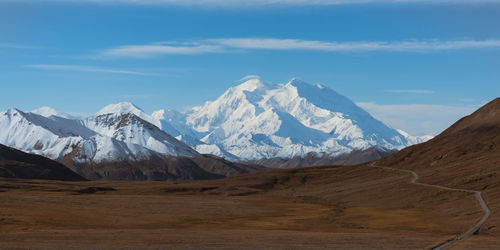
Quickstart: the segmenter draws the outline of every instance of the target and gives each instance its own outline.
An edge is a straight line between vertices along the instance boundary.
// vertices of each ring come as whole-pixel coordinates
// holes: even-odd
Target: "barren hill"
[[[500,209],[500,97],[485,105],[472,114],[461,119],[435,138],[427,142],[407,148],[380,161],[376,164],[413,170],[421,176],[421,182],[440,185],[455,188],[464,188],[483,192],[486,202],[492,211],[492,216],[481,229],[480,234],[464,242],[457,246],[477,247],[482,245],[491,246],[500,244],[500,217],[498,213]]]
[[[26,153],[0,144],[0,177],[12,178],[35,179],[60,180],[69,181],[82,181],[86,180],[63,165],[57,162],[41,156]]]

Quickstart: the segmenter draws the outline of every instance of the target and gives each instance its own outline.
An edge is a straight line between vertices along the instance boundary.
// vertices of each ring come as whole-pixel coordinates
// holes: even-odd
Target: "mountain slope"
[[[163,121],[183,121],[185,129],[177,129],[182,126],[176,123],[177,131],[184,130],[192,130],[191,136],[195,135],[203,143],[194,146],[201,153],[209,153],[227,158],[234,156],[242,160],[253,160],[278,157],[285,158],[291,158],[297,156],[304,156],[311,152],[326,153],[333,156],[349,152],[355,149],[365,149],[375,146],[384,147],[390,149],[399,149],[421,141],[387,126],[374,118],[347,98],[322,85],[310,85],[294,78],[286,84],[273,84],[263,82],[259,79],[251,79],[241,84],[230,88],[216,100],[195,108],[181,115],[162,112]]]
[[[456,186],[467,184],[468,188],[485,182],[494,177],[495,173],[494,169],[500,166],[500,98],[498,98],[482,107],[472,114],[461,119],[436,137],[427,142],[406,148],[395,154],[384,159],[379,163],[385,165],[425,171],[438,170],[431,179],[452,183]],[[472,175],[478,175],[479,180],[466,180]],[[494,174],[489,177],[489,173]]]
[[[26,153],[0,144],[0,177],[9,178],[38,179],[72,181],[84,181],[85,179],[72,171],[65,166],[57,162],[41,156]]]
[[[488,235],[496,239],[500,238],[500,218],[498,214],[500,208],[500,99],[499,97],[479,109],[472,114],[463,118],[439,135],[427,142],[404,149],[399,152],[377,162],[377,165],[413,170],[421,176],[420,182],[440,185],[455,188],[469,189],[482,191],[487,204],[492,210],[492,215],[481,229],[480,235]],[[483,242],[478,238],[474,237],[461,244],[470,247],[479,247]],[[498,240],[495,244],[500,244]]]
[[[178,156],[192,156],[190,157],[200,156],[197,152],[160,129],[156,126],[139,117],[132,113],[119,114],[115,113],[99,114],[83,121],[84,126],[97,133],[128,144],[138,145],[150,150],[163,154]]]

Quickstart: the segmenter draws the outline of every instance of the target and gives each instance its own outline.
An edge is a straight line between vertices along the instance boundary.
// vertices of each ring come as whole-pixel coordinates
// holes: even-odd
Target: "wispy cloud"
[[[291,39],[263,38],[231,38],[229,39],[213,39],[208,41],[229,47],[243,49],[257,49],[280,50],[309,50],[332,51],[414,51],[445,50],[475,48],[483,48],[500,47],[500,40],[485,40],[481,41],[473,40],[463,40],[445,41],[439,40],[417,41],[400,41],[392,42],[378,41],[356,42],[339,42]]]
[[[435,92],[436,91],[429,90],[411,89],[391,89],[389,90],[384,90],[384,92],[391,93],[400,93],[417,94],[434,94]]]
[[[170,42],[155,43],[143,45],[129,45],[112,48],[103,51],[97,56],[106,58],[113,57],[147,58],[164,55],[174,54],[181,55],[187,55],[213,53],[226,53],[244,50],[290,50],[313,51],[336,52],[373,52],[377,51],[398,52],[426,52],[450,50],[471,49],[487,49],[500,48],[500,40],[457,40],[445,41],[441,40],[407,41],[374,41],[352,42],[321,41],[294,39],[263,38],[226,38],[222,39],[214,39],[200,40],[188,43]]]
[[[223,50],[222,46],[212,45],[202,45],[188,46],[182,45],[178,46],[170,45],[153,44],[151,45],[134,45],[122,46],[106,50],[100,54],[100,56],[107,57],[125,57],[146,58],[160,55],[177,54],[196,54],[213,53],[222,52]]]
[[[451,4],[474,4],[495,3],[499,3],[500,0],[250,0],[252,1],[244,0],[69,0],[69,2],[78,3],[105,4],[151,5],[155,5],[159,6],[163,5],[184,6],[229,7],[265,6],[284,5],[309,6],[347,5],[358,4],[401,4],[408,3]],[[68,0],[0,0],[0,2],[20,2],[29,3],[52,2],[68,2]]]
[[[64,65],[42,64],[35,64],[33,65],[26,65],[23,67],[31,68],[49,70],[61,70],[70,71],[93,72],[103,73],[122,74],[132,75],[149,76],[156,76],[160,74],[151,73],[148,73],[133,71],[124,70],[116,69],[105,68],[89,66],[73,65]]]
[[[248,75],[238,80],[237,82],[242,82],[253,79],[260,79],[260,76],[256,75]]]
[[[356,103],[358,105],[372,114],[376,118],[396,129],[401,129],[413,135],[436,135],[438,134],[462,117],[471,113],[477,109],[479,105],[456,106],[446,105],[411,104],[403,105],[383,105],[372,102]]]

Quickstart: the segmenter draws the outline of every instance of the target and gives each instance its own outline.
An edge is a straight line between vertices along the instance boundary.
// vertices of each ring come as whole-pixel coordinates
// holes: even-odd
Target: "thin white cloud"
[[[256,49],[279,50],[308,50],[331,51],[421,51],[446,50],[476,48],[483,48],[500,47],[500,40],[484,40],[480,41],[474,40],[465,40],[443,41],[439,40],[417,41],[398,41],[394,42],[378,41],[356,42],[343,42],[321,41],[310,40],[290,39],[264,38],[230,38],[228,39],[213,39],[208,41],[229,47],[243,49]]]
[[[226,38],[222,39],[213,39],[201,40],[189,43],[165,42],[142,45],[129,45],[112,48],[103,51],[97,56],[106,58],[113,57],[144,58],[148,58],[157,56],[174,54],[181,55],[187,55],[213,53],[226,53],[244,50],[290,50],[313,51],[338,52],[373,52],[377,51],[396,52],[426,52],[450,50],[471,49],[496,49],[500,48],[500,40],[456,40],[448,41],[436,40],[414,41],[396,41],[392,42],[382,41],[346,42],[324,41],[293,39],[265,38]]]
[[[114,69],[105,68],[89,66],[73,65],[63,65],[41,64],[35,64],[33,65],[25,65],[25,67],[38,69],[51,70],[61,70],[70,71],[93,72],[103,73],[124,74],[131,75],[148,76],[156,76],[160,74],[150,73],[148,73],[133,71]]]
[[[107,50],[100,54],[100,56],[107,57],[123,57],[142,58],[146,58],[160,55],[177,54],[198,54],[211,53],[222,52],[223,48],[219,46],[213,45],[207,45],[185,46],[184,45],[178,46],[168,45],[155,44],[151,45],[134,45],[122,46],[114,48]]]
[[[477,109],[479,105],[458,106],[438,105],[417,104],[397,105],[383,105],[372,102],[362,102],[356,104],[366,110],[376,118],[396,129],[401,129],[413,135],[436,135],[438,134],[458,120],[463,117],[470,114]]]
[[[410,3],[443,4],[475,4],[498,3],[500,2],[500,0],[250,0],[252,1],[246,0],[0,0],[0,3],[5,2],[22,2],[26,3],[63,2],[102,4],[109,4],[116,5],[120,4],[135,5],[154,5],[159,6],[163,5],[170,6],[192,6],[215,7],[239,7],[237,8],[252,6],[274,6],[278,5],[305,6],[317,6],[340,5],[365,4],[406,4]]]
[[[256,79],[260,79],[260,76],[256,75],[248,75],[238,80],[237,82],[243,82],[249,80]]]
[[[436,92],[431,90],[412,89],[391,89],[389,90],[384,90],[384,92],[391,93],[400,93],[417,94],[433,94]]]

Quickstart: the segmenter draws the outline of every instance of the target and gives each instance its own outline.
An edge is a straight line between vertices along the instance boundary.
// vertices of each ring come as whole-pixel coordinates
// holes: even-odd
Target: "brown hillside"
[[[258,165],[231,162],[219,157],[208,155],[193,158],[181,156],[163,156],[159,155],[152,155],[149,160],[110,162],[105,161],[97,163],[90,163],[86,162],[80,163],[72,161],[72,155],[68,155],[60,161],[68,166],[72,170],[90,180],[99,180],[116,181],[120,180],[153,181],[188,182],[218,179],[240,174],[266,170],[266,168]]]
[[[492,210],[492,216],[481,230],[481,235],[461,243],[465,246],[473,246],[472,244],[482,244],[484,238],[496,239],[495,243],[500,245],[500,132],[500,97],[482,107],[472,114],[461,119],[435,138],[427,142],[407,148],[378,162],[379,165],[410,169],[421,175],[421,182],[443,185],[450,187],[471,189],[483,192],[486,201]]]
[[[0,177],[12,178],[35,179],[60,180],[71,181],[84,181],[85,179],[72,171],[65,166],[57,162],[41,156],[32,154],[29,154],[0,144]]]

